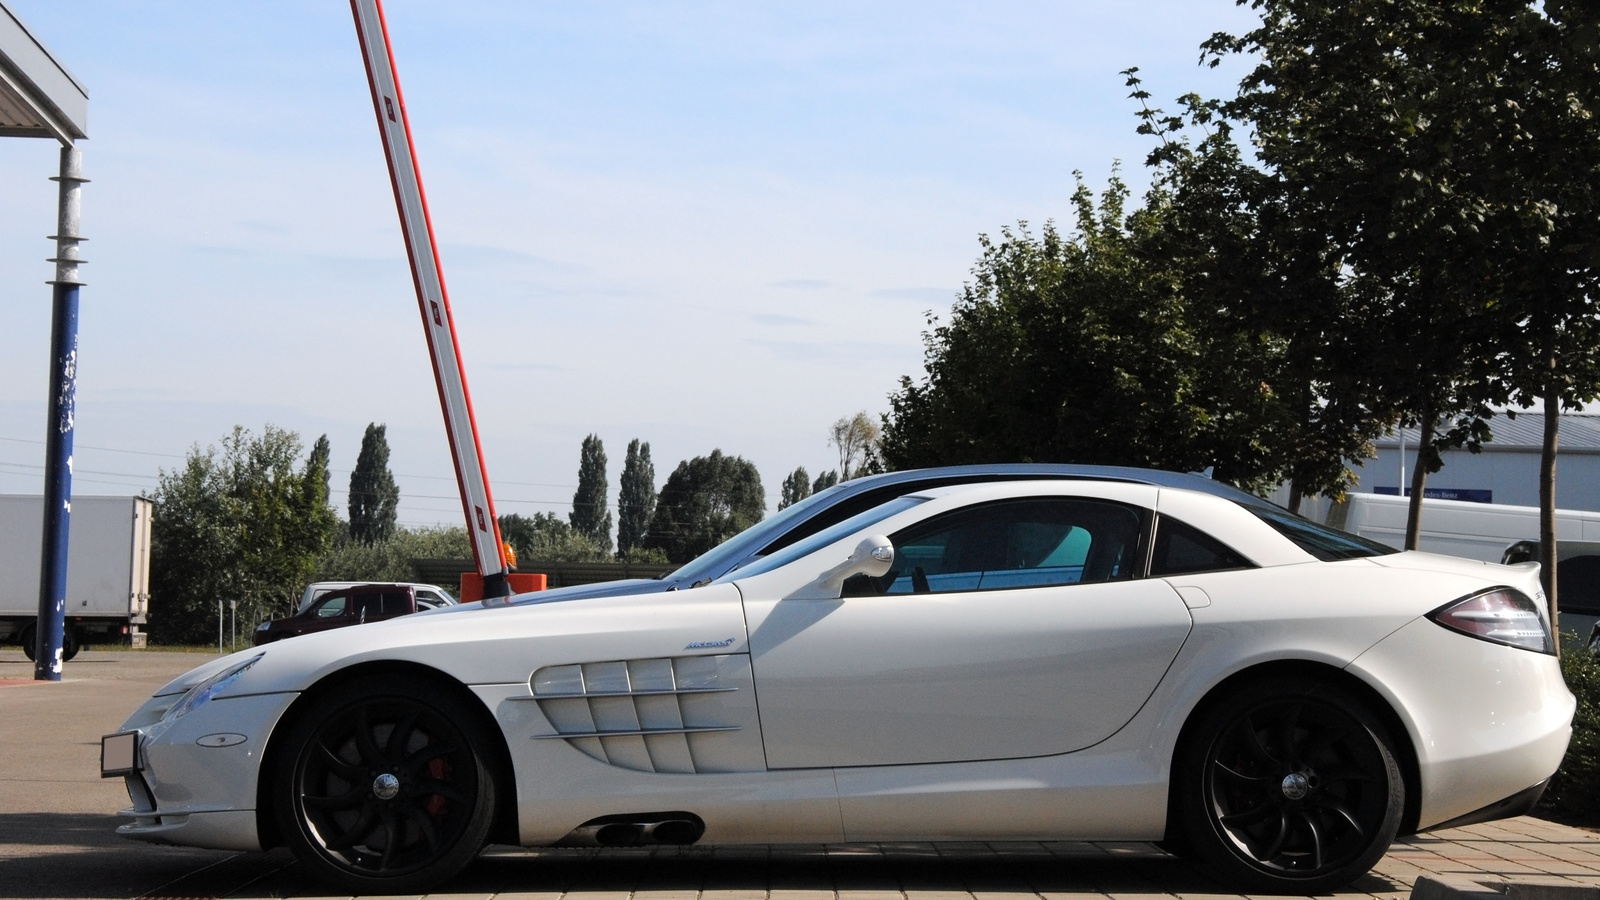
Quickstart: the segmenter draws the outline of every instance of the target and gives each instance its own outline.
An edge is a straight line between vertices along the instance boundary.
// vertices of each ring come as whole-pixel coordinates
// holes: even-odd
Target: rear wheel
[[[19,637],[22,649],[27,659],[33,661],[36,657],[36,649],[37,631],[35,625],[31,624],[24,627]],[[75,630],[69,626],[63,630],[62,651],[62,661],[69,661],[75,657],[79,651],[80,645]]]
[[[275,782],[275,810],[284,840],[315,876],[355,894],[413,894],[425,892],[463,870],[484,845],[494,813],[495,783],[487,752],[494,737],[472,716],[460,711],[473,699],[429,680],[408,676],[365,677],[349,682],[317,700],[295,724],[280,755]]]
[[[1184,844],[1197,861],[1240,892],[1318,894],[1338,889],[1371,869],[1394,840],[1404,802],[1404,787],[1391,740],[1382,724],[1358,700],[1341,689],[1309,679],[1288,679],[1250,684],[1202,712],[1179,755],[1176,808]]]

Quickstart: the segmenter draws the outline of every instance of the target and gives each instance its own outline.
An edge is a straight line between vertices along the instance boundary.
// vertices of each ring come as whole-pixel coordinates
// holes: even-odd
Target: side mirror
[[[863,539],[847,559],[822,574],[805,593],[807,597],[818,599],[839,599],[844,581],[854,575],[863,574],[869,577],[880,577],[892,569],[895,556],[893,545],[886,536],[873,535]]]

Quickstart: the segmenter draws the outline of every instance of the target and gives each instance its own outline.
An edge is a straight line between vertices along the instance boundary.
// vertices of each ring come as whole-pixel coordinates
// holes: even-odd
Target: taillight
[[[1526,595],[1510,587],[1497,587],[1453,602],[1428,614],[1428,618],[1445,627],[1479,639],[1548,654],[1554,654],[1553,639],[1536,603]]]

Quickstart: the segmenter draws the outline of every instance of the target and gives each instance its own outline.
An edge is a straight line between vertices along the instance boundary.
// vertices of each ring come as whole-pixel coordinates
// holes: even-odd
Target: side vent
[[[711,742],[741,728],[725,696],[740,689],[724,684],[720,674],[725,657],[694,656],[590,663],[546,667],[533,673],[529,681],[532,697],[557,733],[534,736],[538,739],[559,739],[599,761],[635,771],[688,774],[723,770],[705,763],[705,758],[720,756]]]

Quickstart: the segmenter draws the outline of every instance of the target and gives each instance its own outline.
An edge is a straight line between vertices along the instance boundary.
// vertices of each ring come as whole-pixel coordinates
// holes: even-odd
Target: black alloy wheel
[[[1404,802],[1404,787],[1391,740],[1380,722],[1355,699],[1336,687],[1309,680],[1289,679],[1251,685],[1204,712],[1182,754],[1178,810],[1187,846],[1218,877],[1244,892],[1310,894],[1332,892],[1370,870],[1394,840]]]
[[[492,739],[474,717],[459,711],[476,700],[423,679],[403,677],[359,678],[316,700],[296,722],[279,757],[274,802],[282,836],[312,875],[356,894],[407,894],[424,892],[460,872],[483,848],[494,814],[495,780],[486,753]]]

